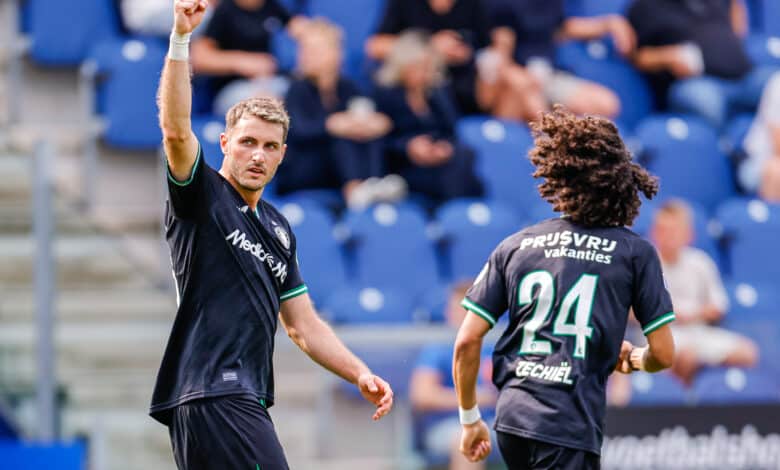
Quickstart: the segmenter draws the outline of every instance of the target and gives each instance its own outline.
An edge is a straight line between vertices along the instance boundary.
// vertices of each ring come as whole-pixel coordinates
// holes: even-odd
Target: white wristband
[[[479,409],[476,404],[473,408],[469,409],[464,409],[459,407],[459,417],[461,425],[469,425],[475,423],[481,419],[481,415]]]
[[[170,37],[168,57],[172,60],[179,61],[188,61],[189,55],[189,46],[191,33],[187,33],[182,35],[173,31]]]

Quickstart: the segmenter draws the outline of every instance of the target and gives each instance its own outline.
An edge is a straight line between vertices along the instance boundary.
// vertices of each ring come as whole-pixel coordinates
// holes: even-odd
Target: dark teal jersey
[[[508,323],[494,350],[493,381],[500,391],[497,407],[496,429],[505,432],[558,445],[600,453],[605,407],[605,384],[617,361],[631,307],[646,334],[674,319],[671,300],[665,287],[659,259],[651,244],[625,228],[588,228],[579,226],[564,218],[547,220],[506,238],[495,250],[463,301],[462,305],[494,326],[505,310],[509,312]]]
[[[200,150],[191,178],[182,184],[168,177],[169,198],[166,204],[165,225],[178,296],[178,309],[158,374],[150,411],[155,419],[169,425],[172,408],[193,399],[236,394],[251,394],[266,406],[271,406],[274,400],[272,356],[280,302],[307,292],[296,260],[296,241],[286,219],[269,204],[261,200],[255,212],[250,209],[236,190],[218,173],[206,165]]]

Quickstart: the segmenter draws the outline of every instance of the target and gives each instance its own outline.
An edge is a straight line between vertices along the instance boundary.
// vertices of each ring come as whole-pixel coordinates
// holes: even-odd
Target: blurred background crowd
[[[649,238],[658,249],[677,315],[673,328],[679,356],[671,373],[630,376],[611,381],[608,400],[613,407],[780,403],[780,318],[778,314],[780,260],[780,3],[776,0],[211,0],[207,20],[194,35],[191,48],[194,96],[193,125],[208,164],[218,169],[223,156],[218,144],[226,110],[240,99],[262,95],[283,98],[292,118],[287,157],[263,197],[280,208],[297,233],[301,269],[317,306],[373,368],[390,377],[401,403],[389,431],[366,430],[354,393],[321,377],[279,340],[277,426],[294,468],[398,468],[403,467],[485,468],[462,460],[454,448],[459,429],[451,371],[453,333],[466,313],[458,303],[496,243],[519,228],[556,215],[538,195],[527,153],[533,142],[527,123],[557,102],[576,112],[613,118],[636,159],[661,178],[660,197],[644,204],[632,229]],[[0,404],[9,438],[35,436],[35,337],[30,206],[40,173],[26,174],[26,161],[54,142],[52,219],[57,235],[54,269],[57,276],[55,352],[60,411],[57,427],[64,437],[87,436],[93,468],[172,468],[165,433],[144,417],[151,383],[174,314],[174,295],[158,225],[163,193],[155,94],[172,24],[172,0],[4,1],[3,115],[1,165],[14,181],[1,191],[0,268]],[[486,349],[480,384],[480,406],[489,410],[497,394],[490,381],[490,351]],[[641,343],[641,331],[633,324],[626,336]]]

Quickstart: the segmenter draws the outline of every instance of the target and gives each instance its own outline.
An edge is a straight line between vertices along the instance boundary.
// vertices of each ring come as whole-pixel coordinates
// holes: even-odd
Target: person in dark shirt
[[[443,68],[442,61],[427,39],[425,33],[410,31],[403,34],[394,42],[393,49],[377,76],[380,86],[376,92],[378,109],[390,117],[395,126],[387,139],[387,171],[399,174],[407,181],[410,191],[426,196],[434,202],[440,202],[457,197],[477,196],[483,191],[475,173],[473,152],[455,139],[454,130],[457,114],[451,96],[442,85]]]
[[[386,414],[392,406],[392,390],[386,382],[374,374],[341,343],[314,310],[298,266],[296,240],[287,221],[278,211],[260,197],[284,157],[289,118],[280,102],[265,97],[242,101],[229,110],[220,143],[225,156],[219,173],[205,164],[202,149],[190,126],[191,92],[187,41],[204,16],[206,0],[176,0],[174,28],[159,91],[160,119],[168,168],[168,200],[166,204],[165,227],[176,283],[178,309],[157,378],[150,409],[151,417],[168,426],[176,462],[179,469],[250,469],[283,470],[289,468],[267,409],[275,402],[272,358],[278,318],[294,342],[320,365],[358,386],[363,396],[376,405],[375,420]]]
[[[486,11],[481,0],[389,0],[386,6],[385,15],[375,35],[367,40],[366,49],[368,56],[376,60],[383,60],[390,54],[394,43],[402,32],[410,29],[421,30],[430,34],[433,46],[443,59],[447,66],[459,111],[464,114],[479,113],[485,107],[480,102],[478,94],[479,83],[475,64],[476,52],[490,45],[490,38]]]
[[[222,0],[215,9],[204,33],[193,41],[192,48],[193,73],[215,77],[212,81],[215,97],[215,112],[222,114],[237,101],[262,94],[279,96],[286,91],[287,82],[278,73],[276,60],[271,53],[271,39],[276,32],[285,28],[294,37],[298,37],[307,20],[300,16],[292,17],[277,0]]]
[[[597,117],[577,117],[558,106],[532,125],[536,143],[529,156],[537,171],[533,175],[544,179],[539,192],[562,216],[536,224],[506,238],[494,251],[461,304],[472,312],[459,329],[454,351],[454,376],[463,427],[460,450],[471,460],[485,459],[491,448],[488,429],[477,410],[476,386],[482,338],[507,310],[510,319],[493,353],[493,382],[499,390],[495,426],[500,453],[511,469],[599,469],[608,376],[614,371],[626,373],[636,370],[655,372],[672,366],[675,346],[668,323],[674,320],[671,298],[664,285],[659,257],[650,243],[626,228],[638,214],[640,191],[650,199],[658,192],[658,182],[633,161],[613,122]],[[650,345],[641,348],[623,340],[630,308],[634,312]]]
[[[368,178],[380,176],[383,170],[381,139],[390,129],[391,123],[388,117],[371,109],[373,102],[360,94],[355,84],[340,74],[342,60],[341,31],[334,25],[320,18],[309,21],[299,39],[298,60],[298,78],[294,79],[286,96],[286,104],[295,129],[288,142],[289,150],[284,164],[280,167],[276,182],[277,193],[282,194],[304,189],[333,188],[341,189],[349,206],[356,206],[356,196],[366,191],[358,189]],[[405,188],[401,187],[392,192],[384,194],[384,200],[403,197]]]
[[[556,68],[555,56],[556,46],[565,40],[588,40],[607,36],[612,38],[618,51],[624,55],[632,54],[635,44],[635,35],[627,21],[620,15],[609,15],[594,17],[567,17],[564,0],[492,0],[490,14],[494,45],[503,65],[504,73],[516,77],[512,82],[523,88],[524,99],[519,106],[504,104],[505,111],[499,113],[505,117],[529,121],[538,118],[539,114],[549,109],[552,103],[560,103],[577,114],[594,114],[607,117],[614,117],[620,112],[620,100],[613,91],[599,84],[579,78],[567,72]]]
[[[653,88],[658,106],[676,111],[696,114],[704,118],[717,129],[722,128],[731,114],[739,110],[754,111],[758,104],[764,85],[778,68],[752,65],[739,34],[746,29],[738,19],[745,17],[737,12],[743,7],[738,0],[635,0],[628,9],[628,19],[637,33],[638,47],[634,59],[636,66],[647,74]]]

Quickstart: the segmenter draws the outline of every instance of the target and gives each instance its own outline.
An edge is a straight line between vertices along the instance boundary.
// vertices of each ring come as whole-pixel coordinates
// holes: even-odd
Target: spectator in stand
[[[563,71],[555,69],[555,49],[558,42],[568,40],[588,40],[608,36],[612,38],[618,51],[625,56],[633,53],[635,45],[635,35],[632,28],[624,18],[618,15],[609,15],[597,17],[566,17],[564,0],[493,0],[491,15],[493,46],[498,58],[492,61],[500,64],[492,75],[502,78],[494,89],[499,91],[506,86],[521,91],[519,105],[502,100],[500,93],[487,99],[497,116],[529,121],[537,118],[539,114],[550,109],[552,103],[560,103],[577,114],[592,114],[610,117],[616,116],[620,110],[620,100],[613,91],[599,84],[582,79]]]
[[[120,14],[123,26],[131,34],[167,37],[173,28],[173,0],[120,0]],[[200,28],[194,33],[197,34],[204,29],[209,20],[213,9],[218,5],[218,0],[209,0],[210,4]]]
[[[489,110],[482,97],[488,83],[478,77],[476,65],[477,52],[490,45],[487,16],[482,0],[388,0],[385,15],[376,34],[366,42],[366,54],[373,59],[383,61],[390,55],[396,41],[403,32],[410,29],[420,30],[429,34],[433,47],[443,59],[448,69],[449,77],[459,111],[463,114],[473,114]],[[505,99],[514,100],[512,96],[503,95]]]
[[[628,18],[637,33],[638,47],[634,59],[636,66],[647,74],[655,93],[658,106],[663,109],[696,114],[704,118],[717,129],[721,129],[735,110],[755,111],[765,85],[777,68],[765,66],[754,66],[749,59],[741,38],[747,31],[744,8],[740,0],[634,0],[628,11]]]
[[[405,195],[405,184],[400,177],[373,178],[382,172],[383,158],[380,140],[392,127],[388,117],[373,110],[373,101],[360,95],[356,86],[340,74],[342,59],[342,32],[338,27],[323,19],[314,19],[307,24],[299,38],[297,78],[293,80],[286,96],[286,105],[295,130],[289,135],[287,156],[277,175],[277,193],[282,194],[304,189],[329,188],[341,189],[349,207],[358,208],[379,200],[388,201],[400,199]]]
[[[407,182],[410,190],[437,202],[457,197],[479,196],[483,189],[474,172],[474,153],[455,139],[454,128],[457,117],[454,103],[442,84],[444,72],[444,63],[426,34],[418,31],[410,31],[402,34],[393,44],[393,48],[377,76],[380,86],[376,92],[378,109],[390,117],[395,126],[388,138],[385,155],[388,172],[400,174]]]
[[[450,457],[449,466],[451,470],[470,469],[474,470],[486,468],[484,462],[470,463],[458,450],[461,427],[458,417],[458,404],[452,376],[452,355],[454,343],[428,345],[421,352],[410,381],[410,398],[413,408],[419,419],[427,415],[441,417],[424,430],[422,442],[427,451],[436,455],[446,455]],[[492,416],[497,396],[497,391],[491,382],[492,364],[489,351],[483,351],[482,357],[481,374],[478,378],[478,398],[480,407]],[[460,303],[471,284],[468,280],[453,285],[446,307],[445,315],[448,326],[457,330],[467,313]]]
[[[203,34],[192,42],[192,64],[194,73],[214,76],[215,113],[224,114],[235,102],[255,96],[267,95],[279,97],[285,94],[288,83],[286,79],[278,75],[276,60],[270,52],[271,39],[275,32],[286,27],[291,36],[298,37],[307,20],[301,16],[291,17],[277,0],[221,0]]]
[[[745,337],[716,326],[728,309],[728,299],[715,263],[707,254],[690,246],[694,236],[691,209],[683,201],[671,200],[661,206],[657,212],[651,230],[651,238],[658,251],[665,277],[675,310],[676,320],[672,327],[676,348],[676,357],[672,370],[685,384],[690,385],[697,371],[703,366],[725,366],[750,367],[756,364],[758,357],[757,349],[754,343]]]
[[[764,200],[774,203],[780,203],[780,73],[776,73],[766,85],[756,116],[744,142],[744,147],[747,157],[739,166],[738,171],[739,179],[743,189],[751,193],[756,193]]]

